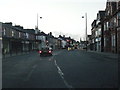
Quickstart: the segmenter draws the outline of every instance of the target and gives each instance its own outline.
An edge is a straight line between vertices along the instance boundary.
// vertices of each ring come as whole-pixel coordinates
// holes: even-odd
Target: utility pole
[[[86,44],[86,52],[87,50],[87,13],[85,13],[85,32]],[[81,17],[84,18],[84,16]]]
[[[37,30],[38,28],[38,12],[37,14]]]
[[[39,20],[38,16],[39,17],[37,12],[37,27],[35,28],[39,29],[38,26],[38,18]],[[42,17],[39,18],[42,19]]]
[[[86,19],[86,52],[87,50],[87,13],[85,13]]]

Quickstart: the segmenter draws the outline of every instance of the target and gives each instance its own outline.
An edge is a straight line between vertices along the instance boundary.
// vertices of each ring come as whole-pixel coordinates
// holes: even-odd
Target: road
[[[55,51],[53,54],[53,56],[45,57],[40,57],[38,53],[37,52],[33,52],[28,54],[21,55],[10,57],[3,59],[2,70],[3,70],[2,73],[3,77],[1,78],[3,79],[2,82],[3,88],[117,88],[118,86],[118,61],[116,56],[113,57],[105,54],[102,54],[93,52],[89,52],[77,50],[72,51],[62,50],[58,50],[60,51]]]

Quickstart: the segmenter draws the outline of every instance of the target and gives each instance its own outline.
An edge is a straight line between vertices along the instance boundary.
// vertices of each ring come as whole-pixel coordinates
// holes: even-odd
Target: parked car
[[[52,49],[51,51],[49,47],[45,47],[43,48],[37,52],[41,55],[40,56],[46,55],[44,56],[48,55],[52,56]]]

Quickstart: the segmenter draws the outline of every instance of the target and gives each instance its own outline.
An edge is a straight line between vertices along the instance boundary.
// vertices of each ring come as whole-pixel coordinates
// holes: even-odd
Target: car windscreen
[[[49,48],[43,48],[40,50],[49,50]]]

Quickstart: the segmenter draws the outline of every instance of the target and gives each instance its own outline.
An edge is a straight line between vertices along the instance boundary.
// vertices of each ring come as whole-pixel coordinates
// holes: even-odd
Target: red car
[[[45,47],[43,48],[37,52],[41,55],[39,56],[48,55],[52,56],[52,50],[51,50],[47,47]]]

